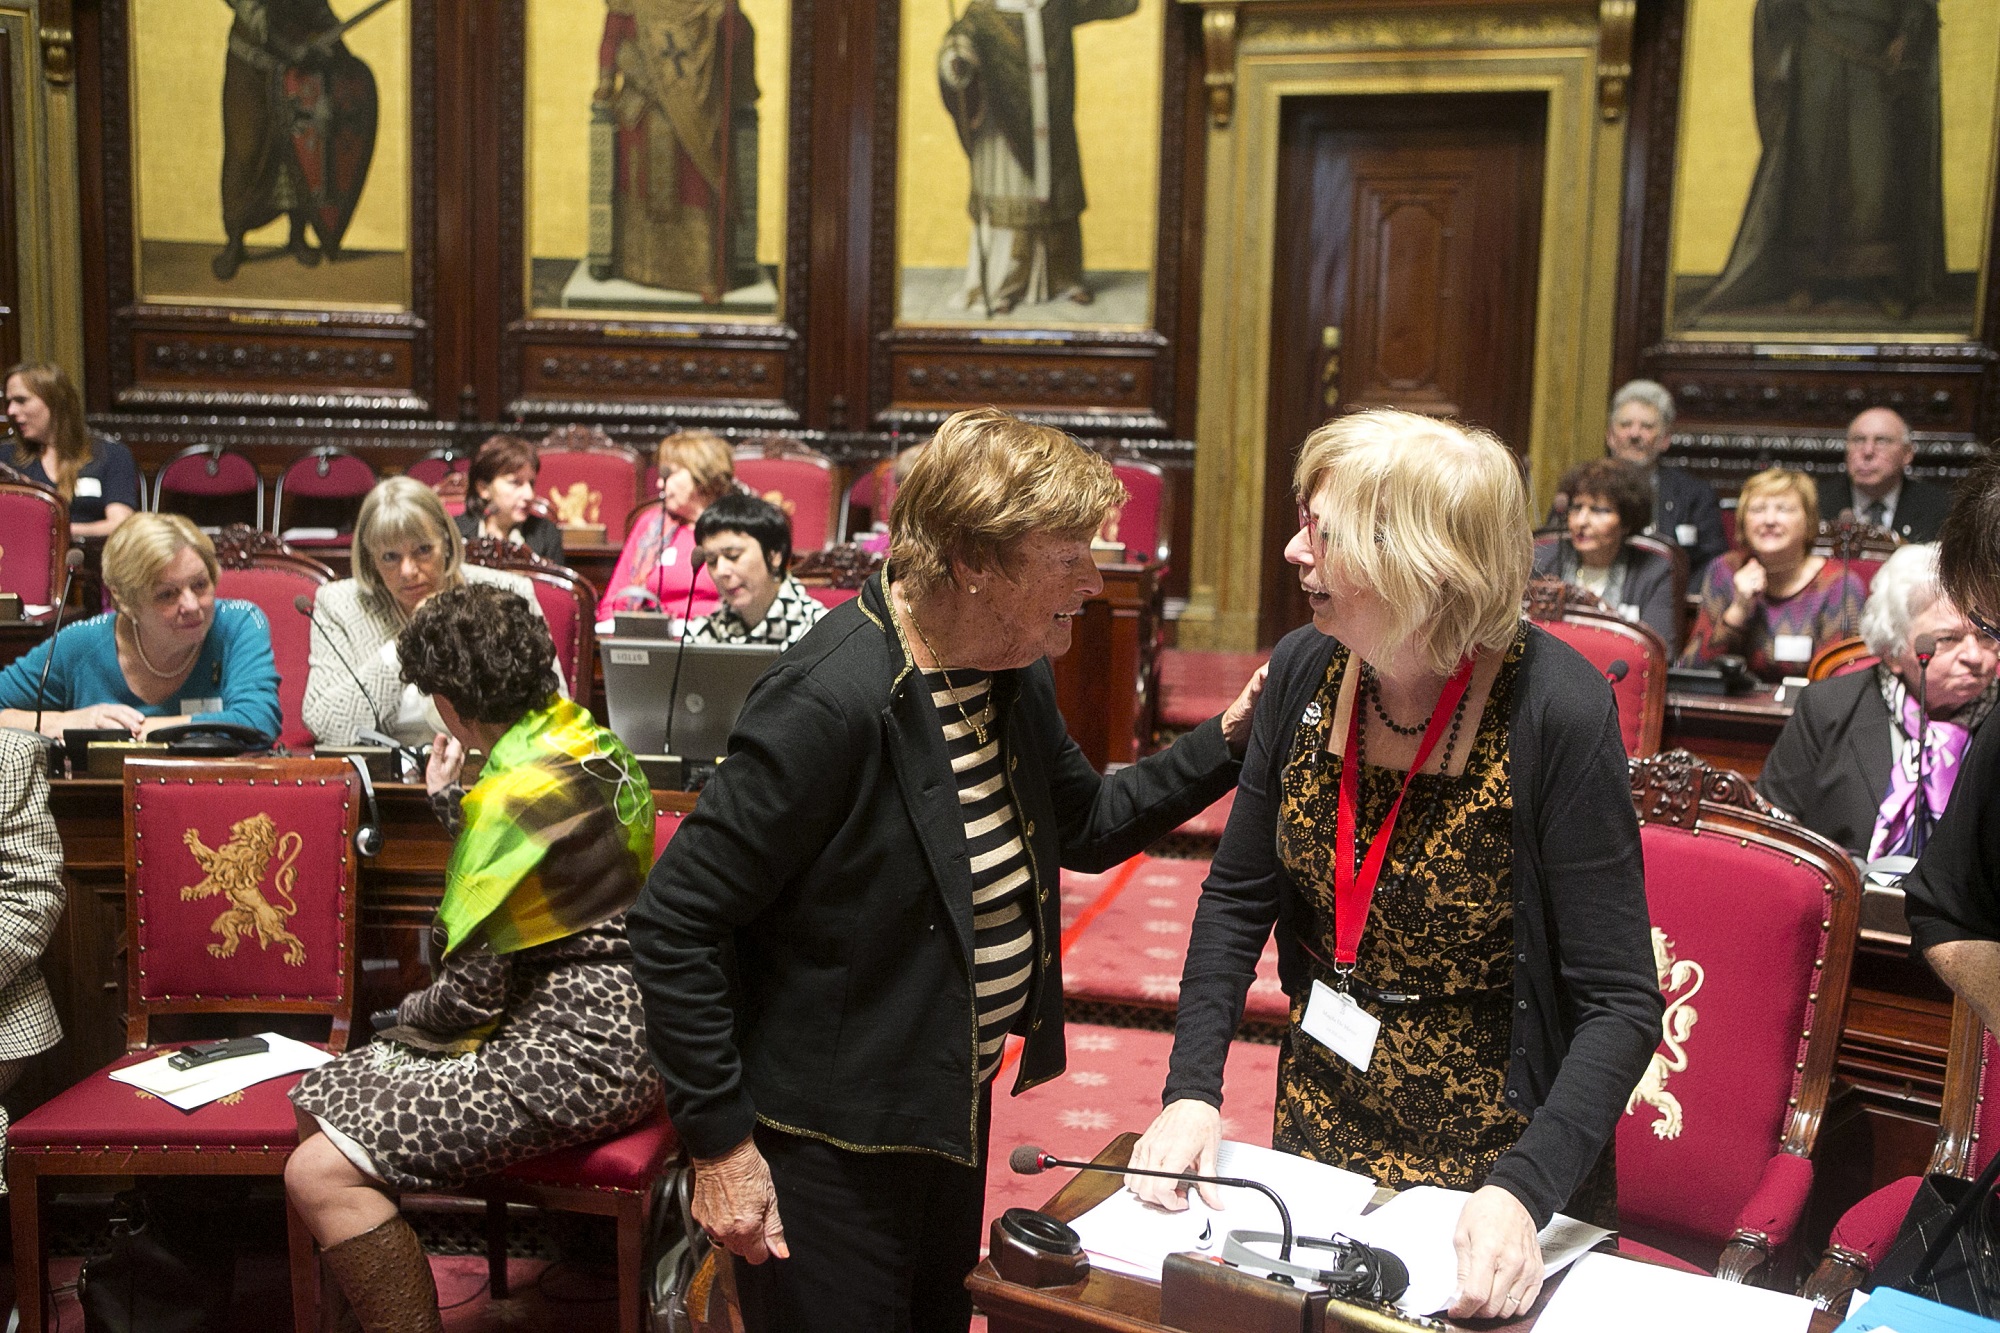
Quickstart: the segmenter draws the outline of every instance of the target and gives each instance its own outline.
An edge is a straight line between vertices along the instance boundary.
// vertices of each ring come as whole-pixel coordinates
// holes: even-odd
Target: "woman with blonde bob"
[[[1510,1317],[1533,1306],[1543,1278],[1536,1232],[1556,1211],[1601,1218],[1615,1204],[1611,1133],[1658,1039],[1661,1004],[1653,969],[1640,849],[1614,699],[1605,679],[1582,657],[1519,616],[1533,548],[1525,495],[1515,458],[1490,434],[1407,413],[1373,410],[1332,421],[1306,438],[1295,473],[1301,525],[1285,551],[1313,605],[1313,624],[1287,635],[1274,652],[1231,817],[1197,909],[1183,978],[1165,1109],[1134,1149],[1133,1166],[1213,1174],[1220,1137],[1223,1063],[1261,950],[1275,925],[1292,1020],[1280,1064],[1273,1146],[1371,1176],[1389,1187],[1429,1184],[1473,1191],[1457,1223],[1458,1317]],[[1186,1206],[1180,1186],[1128,1177],[1139,1197],[1172,1209]]]
[[[1817,488],[1808,474],[1784,469],[1768,469],[1749,478],[1739,491],[1735,549],[1714,560],[1702,581],[1700,610],[1681,663],[1700,667],[1727,653],[1742,656],[1752,673],[1774,683],[1789,675],[1803,676],[1813,656],[1822,648],[1857,633],[1866,593],[1860,580],[1842,565],[1811,553],[1819,524]]]
[[[1108,776],[1097,773],[1068,736],[1046,660],[1069,649],[1074,616],[1101,588],[1090,539],[1123,492],[1106,463],[1061,433],[988,408],[957,413],[942,425],[897,494],[888,566],[783,655],[753,689],[715,775],[628,919],[653,1056],[664,1076],[668,1110],[695,1160],[694,1215],[732,1253],[749,1330],[964,1330],[971,1316],[964,1279],[979,1255],[991,1088],[1008,1034],[1023,1037],[1015,1093],[1058,1076],[1064,1067],[1058,870],[1114,866],[1221,796],[1234,782],[1258,687],[1168,749]]]
[[[613,619],[618,610],[655,610],[694,622],[717,610],[721,598],[704,564],[696,563],[695,523],[710,504],[735,488],[734,454],[727,440],[710,430],[678,431],[660,441],[656,457],[661,506],[646,513],[629,533],[597,611],[600,623]]]
[[[137,736],[188,723],[231,723],[275,739],[281,728],[278,682],[267,619],[253,602],[215,598],[218,564],[211,540],[181,515],[139,513],[126,520],[105,543],[101,570],[116,610],[65,627],[59,634],[0,671],[0,726],[39,730],[57,738],[67,729],[123,729]],[[47,665],[47,689],[38,686]]]
[[[491,584],[519,594],[541,615],[531,582],[515,574],[465,564],[462,536],[433,489],[408,476],[397,476],[379,482],[364,500],[353,530],[353,577],[322,586],[315,602],[308,675],[302,708],[304,723],[321,743],[354,745],[365,730],[414,746],[427,748],[446,728],[429,695],[403,680],[395,640],[419,605],[437,592],[469,582]]]

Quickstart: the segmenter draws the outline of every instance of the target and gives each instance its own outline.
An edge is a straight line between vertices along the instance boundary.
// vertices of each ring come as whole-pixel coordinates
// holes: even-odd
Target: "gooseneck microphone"
[[[357,688],[370,710],[377,730],[386,730],[383,725],[380,710],[351,664],[329,636],[324,638],[326,645]],[[305,594],[298,594],[294,600],[295,609],[313,623],[316,630],[316,603]],[[356,742],[362,737],[357,734]]]
[[[1615,685],[1623,680],[1629,674],[1630,666],[1624,659],[1615,659],[1604,669],[1603,674],[1608,683]]]
[[[1246,1178],[1234,1178],[1103,1165],[1097,1163],[1058,1159],[1032,1144],[1015,1148],[1009,1159],[1009,1166],[1015,1174],[1034,1175],[1050,1168],[1060,1168],[1166,1179],[1193,1184],[1206,1183],[1258,1191],[1271,1201],[1278,1211],[1281,1224],[1280,1261],[1290,1262],[1293,1243],[1293,1224],[1285,1203],[1275,1190],[1261,1182]]]
[[[1927,681],[1928,667],[1936,652],[1936,638],[1929,634],[1921,634],[1912,643],[1912,651],[1919,667],[1918,682],[1920,716],[1917,737],[1916,791],[1918,803],[1913,823],[1910,855],[1920,857],[1927,843],[1933,819],[1926,784],[1926,757],[1928,730]]]
[[[690,628],[691,609],[699,574],[712,563],[711,555],[696,545],[690,552],[690,582],[681,620],[682,628],[676,648],[674,670],[670,688],[669,705],[663,746],[668,755],[676,754],[671,738],[677,709],[678,690],[685,648]]]
[[[39,735],[43,713],[46,685],[58,645],[57,638],[62,626],[62,618],[77,570],[85,558],[81,548],[71,547],[65,555],[66,573],[54,611],[54,621],[49,640],[49,648],[38,683],[35,699],[33,730]]]

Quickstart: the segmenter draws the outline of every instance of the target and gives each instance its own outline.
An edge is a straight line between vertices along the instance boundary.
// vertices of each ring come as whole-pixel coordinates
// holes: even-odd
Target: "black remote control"
[[[267,1052],[269,1048],[268,1042],[262,1037],[251,1036],[232,1039],[193,1043],[168,1059],[169,1066],[180,1071],[226,1059]]]

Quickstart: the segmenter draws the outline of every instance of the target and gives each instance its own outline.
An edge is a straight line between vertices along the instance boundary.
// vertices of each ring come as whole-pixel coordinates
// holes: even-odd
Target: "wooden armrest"
[[[1762,1233],[1748,1230],[1738,1230],[1723,1249],[1716,1272],[1717,1278],[1750,1285],[1752,1277],[1769,1260],[1771,1247],[1769,1237]]]
[[[1871,1266],[1866,1255],[1839,1245],[1830,1246],[1798,1294],[1819,1308],[1844,1316],[1851,1293],[1870,1277]]]

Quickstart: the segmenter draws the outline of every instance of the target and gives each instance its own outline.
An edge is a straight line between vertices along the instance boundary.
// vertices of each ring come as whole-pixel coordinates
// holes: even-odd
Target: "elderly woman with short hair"
[[[444,727],[429,695],[403,679],[395,640],[420,605],[435,593],[470,582],[502,587],[521,596],[540,615],[532,584],[516,574],[465,564],[463,539],[432,488],[400,475],[380,481],[363,501],[353,532],[353,576],[321,587],[315,601],[308,675],[302,709],[305,726],[324,744],[353,745],[362,731],[372,731],[409,745],[426,746]]]
[[[1104,870],[1218,799],[1234,782],[1259,680],[1223,714],[1135,765],[1100,776],[1068,736],[1046,659],[1069,649],[1074,617],[1101,588],[1090,539],[1123,492],[1106,463],[1061,433],[987,408],[957,413],[943,424],[897,495],[888,565],[765,673],[742,710],[724,762],[651,877],[630,922],[653,1056],[666,1077],[668,1111],[695,1160],[694,1216],[734,1254],[748,1328],[887,1332],[967,1328],[971,1311],[963,1278],[978,1259],[991,1092],[1009,1034],[1023,1038],[1014,1092],[1051,1080],[1064,1069],[1058,868]]]
[[[1491,435],[1408,413],[1370,410],[1331,421],[1307,437],[1294,473],[1301,527],[1285,550],[1312,604],[1313,620],[1276,647],[1231,816],[1198,905],[1182,981],[1165,1108],[1133,1150],[1132,1166],[1213,1174],[1220,1141],[1223,1064],[1261,951],[1275,925],[1292,1026],[1281,1049],[1273,1146],[1401,1186],[1428,1184],[1473,1191],[1457,1223],[1458,1316],[1511,1317],[1533,1305],[1543,1277],[1537,1231],[1556,1211],[1605,1218],[1615,1204],[1612,1132],[1658,1040],[1662,1005],[1654,974],[1641,852],[1615,701],[1601,674],[1571,648],[1519,617],[1533,541],[1515,457]],[[1172,1209],[1186,1205],[1177,1185],[1130,1177],[1139,1196]]]
[[[124,729],[138,736],[186,723],[230,723],[275,739],[282,726],[269,623],[254,602],[215,598],[218,565],[211,540],[182,515],[140,513],[124,521],[105,543],[101,570],[115,610],[65,627],[59,634],[0,670],[0,724],[61,736],[66,729]]]
[[[446,589],[420,606],[394,642],[403,675],[436,704],[445,726],[434,738],[425,780],[434,808],[455,839],[432,932],[434,980],[402,1001],[375,1040],[305,1074],[291,1095],[300,1116],[301,1140],[286,1169],[287,1196],[315,1236],[364,1333],[435,1333],[441,1327],[429,1262],[396,1202],[396,1192],[459,1185],[525,1159],[626,1131],[657,1107],[658,1079],[646,1055],[623,918],[653,860],[656,809],[636,759],[583,708],[558,694],[554,645],[533,604],[505,589],[477,584]],[[487,755],[477,782],[467,791],[458,782],[465,752],[476,747]]]
[[[1557,540],[1536,545],[1533,573],[1555,577],[1597,596],[1614,615],[1655,629],[1670,653],[1678,644],[1677,612],[1673,595],[1673,564],[1670,558],[1632,544],[1628,538],[1643,531],[1650,520],[1653,498],[1648,478],[1638,467],[1614,457],[1580,464],[1563,477],[1560,489],[1569,497],[1565,533]]]
[[[1713,561],[1702,581],[1700,611],[1680,663],[1704,667],[1723,654],[1741,656],[1753,674],[1774,683],[1787,676],[1803,676],[1816,652],[1856,632],[1865,593],[1861,580],[1841,564],[1811,553],[1819,523],[1817,489],[1810,475],[1774,467],[1746,480],[1738,498],[1736,548]]]
[[[1936,544],[1901,547],[1876,572],[1861,619],[1862,636],[1879,661],[1873,668],[1819,681],[1802,692],[1757,781],[1765,798],[1866,862],[1887,855],[1917,855],[1931,824],[1945,809],[1971,739],[1992,712],[1996,696],[1996,647],[1951,600],[1939,582]],[[1928,666],[1918,662],[1918,641],[1930,639]],[[1918,736],[1922,736],[1924,781],[1918,786]]]
[[[656,457],[661,506],[646,513],[629,533],[599,605],[598,622],[613,620],[617,611],[649,610],[692,621],[708,615],[720,604],[715,585],[703,566],[695,560],[694,525],[707,507],[736,487],[733,452],[727,440],[710,430],[679,431],[661,440]]]

